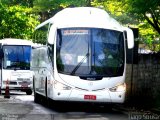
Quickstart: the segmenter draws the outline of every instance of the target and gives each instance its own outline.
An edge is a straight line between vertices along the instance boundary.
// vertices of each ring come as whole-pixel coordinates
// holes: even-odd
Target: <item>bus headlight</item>
[[[108,89],[112,92],[121,92],[126,90],[126,84],[124,83],[119,85],[118,85],[114,87]]]
[[[68,86],[61,83],[57,81],[54,81],[54,87],[55,89],[64,90],[70,90],[72,88]]]

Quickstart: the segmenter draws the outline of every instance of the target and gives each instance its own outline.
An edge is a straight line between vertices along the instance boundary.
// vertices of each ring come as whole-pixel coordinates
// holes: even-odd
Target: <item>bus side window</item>
[[[34,50],[33,48],[32,57],[32,67],[39,67],[39,51],[36,47]]]
[[[39,52],[39,67],[45,67],[45,53],[43,49],[40,49]]]
[[[49,61],[52,62],[52,66],[54,66],[54,43],[53,45],[49,44],[48,45],[48,50],[47,50],[49,58]]]
[[[2,45],[1,43],[0,45],[0,58],[1,60],[4,56]]]
[[[0,59],[0,70],[2,67],[2,59]]]
[[[35,30],[34,33],[32,37],[33,41],[33,42],[37,43],[46,44],[48,37],[48,31],[50,26],[49,25],[49,24],[46,25],[37,29],[36,28],[36,32]]]

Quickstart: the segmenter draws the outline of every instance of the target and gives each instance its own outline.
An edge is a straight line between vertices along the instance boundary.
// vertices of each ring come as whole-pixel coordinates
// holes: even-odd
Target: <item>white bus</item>
[[[126,64],[126,43],[128,48],[133,48],[134,44],[134,39],[132,30],[126,27],[121,26],[117,21],[110,17],[107,12],[99,8],[87,7],[78,7],[76,8],[67,8],[59,12],[53,17],[37,26],[34,36],[35,40],[46,40],[47,43],[46,46],[35,48],[33,51],[33,57],[32,62],[34,73],[33,88],[35,93],[34,96],[35,102],[37,102],[41,99],[38,99],[42,97],[56,101],[84,102],[103,103],[123,103],[125,99],[126,86],[125,82]]]
[[[31,95],[32,93],[33,83],[32,85],[33,75],[31,69],[30,71],[31,58],[31,54],[32,44],[34,44],[30,41],[18,39],[8,38],[0,40],[0,84],[1,90],[5,90],[7,81],[8,81],[9,90],[20,90],[26,92],[27,95]]]

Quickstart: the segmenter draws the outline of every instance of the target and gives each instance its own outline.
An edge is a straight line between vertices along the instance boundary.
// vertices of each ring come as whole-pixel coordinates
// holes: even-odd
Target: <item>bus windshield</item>
[[[112,30],[97,28],[66,28],[64,29],[58,29],[57,41],[56,48],[57,49],[56,56],[57,68],[59,73],[74,75],[79,76],[95,76],[108,77],[121,76],[123,75],[124,67],[124,43],[123,32]]]
[[[31,52],[31,46],[21,45],[5,45],[3,46],[4,56],[4,61],[3,68],[5,69],[9,69],[24,70],[29,70],[30,68]]]

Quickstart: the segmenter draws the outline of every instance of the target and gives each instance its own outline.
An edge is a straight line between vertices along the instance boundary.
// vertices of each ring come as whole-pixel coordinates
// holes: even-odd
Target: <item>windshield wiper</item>
[[[89,54],[88,52],[85,56],[78,64],[73,70],[71,73],[71,75],[74,75],[77,70],[81,65],[88,56],[89,58]]]

